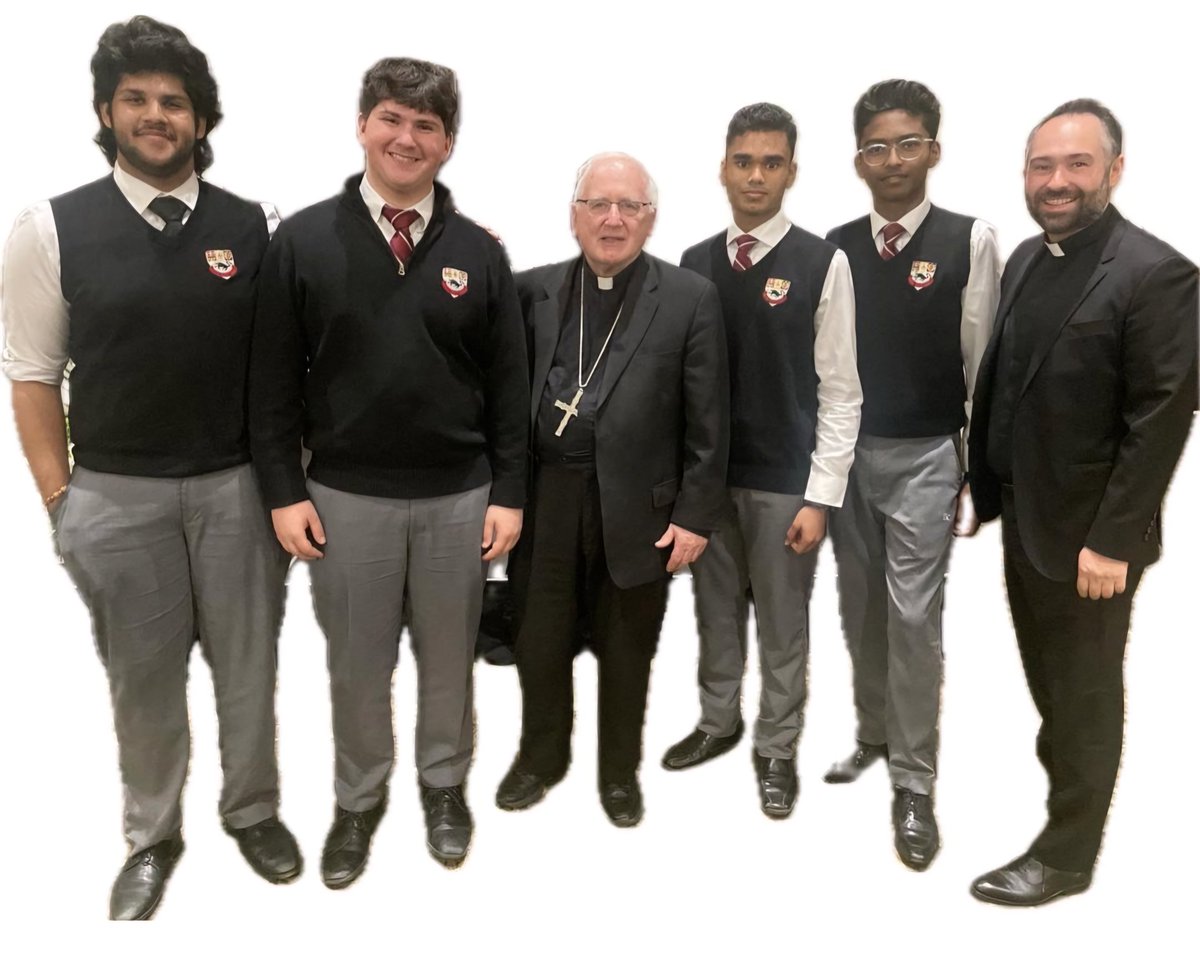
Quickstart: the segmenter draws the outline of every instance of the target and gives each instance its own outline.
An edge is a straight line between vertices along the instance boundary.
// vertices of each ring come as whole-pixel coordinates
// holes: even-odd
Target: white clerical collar
[[[382,209],[386,203],[383,197],[371,186],[365,172],[360,183],[360,194],[373,220],[378,221],[383,220]],[[417,212],[421,217],[422,227],[427,226],[432,217],[434,202],[434,191],[432,187],[427,195],[417,203],[408,207]]]
[[[1045,246],[1052,256],[1057,257],[1065,257],[1065,252],[1062,248],[1059,243],[1054,242],[1044,241]]]
[[[598,289],[606,291],[613,288],[614,281],[613,277],[597,275],[596,278]]]
[[[155,186],[140,179],[123,169],[119,163],[113,165],[113,177],[116,185],[126,199],[140,215],[144,215],[151,201],[160,196],[167,195],[183,201],[190,210],[194,210],[198,200],[199,180],[194,172],[179,186],[169,192],[164,192]]]
[[[907,235],[912,236],[923,223],[931,208],[931,202],[927,195],[920,204],[896,221],[905,229]],[[870,214],[871,232],[872,236],[878,235],[891,220],[883,217],[873,207]]]
[[[772,248],[779,243],[791,228],[791,223],[782,209],[766,222],[748,232],[743,232],[734,222],[727,227],[727,247],[735,244],[737,238],[743,234],[749,234],[768,247]]]

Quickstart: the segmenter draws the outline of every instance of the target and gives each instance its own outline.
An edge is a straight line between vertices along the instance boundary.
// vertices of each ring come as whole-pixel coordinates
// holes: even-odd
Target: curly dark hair
[[[931,138],[936,139],[940,125],[941,108],[938,99],[928,87],[917,81],[897,79],[891,79],[874,84],[860,97],[854,108],[854,129],[856,141],[861,145],[861,137],[866,127],[877,114],[894,110],[901,110],[919,118]]]
[[[206,132],[205,137],[196,141],[193,157],[196,171],[199,175],[212,164],[213,154],[208,136],[222,118],[216,81],[212,75],[205,54],[190,43],[182,30],[140,14],[125,23],[114,23],[103,32],[91,61],[93,80],[93,107],[102,124],[94,140],[104,153],[110,165],[116,162],[117,144],[113,130],[103,123],[101,106],[109,107],[122,76],[148,72],[166,73],[179,77],[190,100],[198,123],[203,120]]]
[[[364,76],[360,93],[359,112],[365,118],[380,101],[391,100],[415,110],[430,113],[439,117],[448,136],[455,136],[458,125],[459,99],[457,79],[453,70],[435,63],[404,57],[382,59],[371,66]]]

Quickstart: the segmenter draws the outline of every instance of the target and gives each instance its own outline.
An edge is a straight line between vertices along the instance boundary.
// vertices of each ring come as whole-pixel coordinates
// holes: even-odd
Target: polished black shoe
[[[1036,906],[1058,898],[1085,891],[1091,885],[1091,873],[1062,870],[1045,865],[1027,853],[1006,865],[983,875],[972,883],[971,892],[975,897],[986,902],[1014,906]]]
[[[561,781],[564,775],[545,777],[522,769],[518,758],[511,766],[498,787],[495,800],[498,807],[504,810],[512,811],[521,810],[536,804],[544,798],[549,789]]]
[[[941,845],[931,796],[916,793],[904,788],[895,787],[892,814],[895,848],[900,859],[907,867],[916,871],[923,871],[929,866]]]
[[[299,877],[303,868],[303,861],[295,838],[278,817],[274,816],[263,821],[245,828],[233,828],[223,823],[224,830],[236,840],[240,851],[253,871],[268,882],[278,884],[288,883]]]
[[[451,869],[458,867],[464,860],[470,845],[473,829],[473,820],[465,799],[462,785],[450,787],[432,788],[421,785],[421,801],[425,816],[427,835],[427,846],[431,854],[438,862]]]
[[[767,758],[755,753],[754,760],[759,787],[761,807],[763,812],[770,817],[780,819],[788,817],[792,813],[799,790],[799,783],[794,759],[776,758]]]
[[[358,878],[365,868],[369,854],[371,838],[384,814],[386,803],[386,798],[366,812],[354,812],[336,806],[334,821],[327,835],[322,855],[321,871],[323,883],[331,889],[340,889],[348,886]]]
[[[829,783],[849,783],[854,781],[872,764],[880,760],[886,760],[888,756],[887,745],[875,745],[858,742],[857,747],[850,757],[831,766],[824,776],[824,782]]]
[[[642,794],[638,781],[636,777],[624,782],[608,782],[601,785],[600,798],[603,809],[611,822],[616,826],[624,828],[633,827],[639,824],[644,814],[644,808]]]
[[[152,917],[163,896],[166,883],[184,849],[182,837],[178,833],[175,837],[162,841],[130,856],[113,883],[110,899],[109,919],[114,920],[146,920]]]
[[[669,770],[680,770],[696,766],[719,756],[736,747],[744,734],[744,723],[740,722],[733,734],[725,737],[715,737],[697,728],[681,741],[668,748],[662,760],[663,767]]]

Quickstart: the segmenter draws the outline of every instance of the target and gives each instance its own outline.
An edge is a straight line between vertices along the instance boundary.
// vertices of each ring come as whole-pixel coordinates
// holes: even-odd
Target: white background
[[[320,885],[319,852],[333,810],[327,679],[302,567],[293,572],[280,648],[279,731],[284,817],[298,836],[309,866],[298,884],[275,888],[254,877],[218,826],[215,730],[209,676],[197,654],[191,684],[195,752],[185,805],[187,849],[151,931],[172,949],[327,947],[541,949],[818,947],[960,949],[1004,946],[1167,949],[1189,945],[1197,847],[1194,676],[1200,660],[1189,548],[1200,525],[1193,497],[1200,466],[1194,440],[1168,496],[1165,557],[1139,589],[1128,656],[1128,726],[1125,758],[1096,882],[1091,892],[1035,912],[985,907],[966,893],[972,877],[1019,854],[1041,826],[1045,781],[1034,757],[1035,716],[1023,681],[1003,594],[998,527],[955,547],[945,620],[947,662],[938,811],[945,846],[929,872],[911,873],[892,855],[887,778],[878,767],[853,787],[826,787],[819,777],[854,741],[848,666],[836,615],[831,552],[823,551],[812,614],[811,694],[799,757],[803,788],[794,817],[775,823],[759,814],[748,746],[694,772],[666,774],[657,760],[695,722],[695,639],[688,579],[676,582],[652,682],[643,773],[647,817],[635,831],[611,828],[595,797],[595,668],[590,656],[577,662],[576,759],[568,779],[532,812],[502,814],[491,799],[516,747],[520,710],[515,670],[478,667],[478,747],[468,789],[478,825],[470,860],[452,873],[427,858],[412,766],[413,666],[406,646],[396,680],[397,764],[391,804],[363,879],[338,895]],[[1116,201],[1124,214],[1198,260],[1194,56],[1189,34],[1163,4],[877,4],[698,3],[662,11],[656,4],[242,4],[148,2],[142,10],[179,26],[209,55],[228,117],[214,135],[213,182],[291,212],[331,194],[362,164],[353,129],[360,74],[381,55],[417,55],[457,69],[464,101],[458,148],[442,175],[464,211],[502,233],[517,269],[574,255],[566,214],[575,167],[592,152],[621,148],[643,159],[661,186],[661,213],[649,250],[669,260],[726,224],[728,211],[716,177],[727,119],[738,106],[769,98],[798,119],[800,176],[786,206],[795,222],[818,233],[867,211],[868,194],[853,172],[852,103],[871,82],[897,75],[926,81],[943,101],[943,162],[931,178],[934,201],[997,224],[1005,254],[1034,229],[1024,210],[1020,174],[1024,139],[1033,122],[1068,97],[1097,96],[1125,123],[1127,167]],[[0,887],[3,945],[24,951],[73,944],[113,950],[129,936],[104,921],[109,884],[123,857],[118,780],[106,685],[83,607],[52,555],[46,522],[4,412],[0,432],[4,543],[0,550],[3,646],[0,650]],[[89,4],[22,3],[0,26],[0,83],[4,137],[0,230],[27,204],[91,180],[107,170],[93,136],[88,62],[102,28],[140,10],[106,0]]]

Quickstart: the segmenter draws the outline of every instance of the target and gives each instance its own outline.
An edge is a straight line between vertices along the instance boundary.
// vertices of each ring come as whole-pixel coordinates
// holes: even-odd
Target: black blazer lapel
[[[1065,326],[1086,300],[1107,275],[1121,240],[1124,235],[1127,223],[1120,217],[1115,224],[1096,267],[1080,296],[1062,319],[1054,334],[1046,336],[1038,350],[1031,355],[1030,363],[1021,387],[1021,395],[1027,389]]]
[[[578,258],[553,266],[544,283],[545,296],[534,304],[531,316],[533,336],[533,364],[531,384],[531,402],[530,415],[531,433],[536,433],[536,419],[542,396],[559,340],[566,304],[565,298],[570,292],[572,267],[577,264]]]
[[[650,325],[659,307],[658,287],[659,283],[659,267],[655,258],[646,255],[649,267],[637,300],[624,333],[614,340],[600,386],[597,407],[602,406],[611,393],[617,381],[623,373]]]

